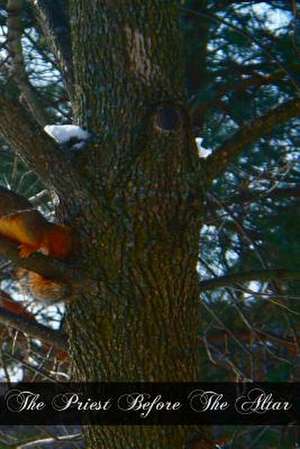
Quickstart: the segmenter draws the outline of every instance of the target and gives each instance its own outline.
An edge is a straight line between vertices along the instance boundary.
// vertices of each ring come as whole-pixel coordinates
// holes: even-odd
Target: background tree
[[[298,12],[296,2],[219,1],[147,2],[121,1],[116,6],[104,1],[19,1],[1,1],[2,46],[0,132],[3,138],[1,182],[30,197],[45,215],[73,225],[80,245],[72,266],[66,266],[36,254],[26,261],[18,259],[16,248],[1,239],[3,290],[18,299],[20,294],[7,261],[71,283],[74,295],[66,316],[73,378],[81,380],[272,380],[296,380],[299,373],[298,238],[297,223],[299,188],[299,63]],[[27,316],[17,317],[2,304],[1,321],[20,330],[3,337],[2,352],[3,375],[8,379],[17,376],[31,380],[71,378],[70,361],[66,357],[65,336],[43,328]],[[189,429],[95,428],[86,432],[90,447],[137,447],[181,447]],[[231,447],[291,446],[297,437],[291,432],[283,437],[280,428],[232,434],[226,429]],[[74,140],[60,146],[42,130],[46,124],[72,123],[87,129],[91,137],[79,151],[74,150]],[[37,322],[59,329],[64,307],[45,308],[24,298]],[[202,146],[213,150],[207,158],[203,148],[198,155],[193,138],[203,137]],[[201,447],[213,445],[205,429],[200,430]],[[182,53],[178,29],[178,16],[184,40]],[[216,429],[214,438],[221,438],[223,429]],[[58,196],[59,207],[52,206]],[[37,347],[36,338],[45,343]]]

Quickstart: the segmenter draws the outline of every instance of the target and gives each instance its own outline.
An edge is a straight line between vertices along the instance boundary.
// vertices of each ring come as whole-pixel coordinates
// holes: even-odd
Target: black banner
[[[55,425],[59,424],[70,425],[80,424],[121,425],[206,425],[212,424],[227,425],[289,425],[300,423],[300,383],[92,383],[88,384],[68,383],[19,383],[11,385],[1,383],[0,388],[0,425]]]

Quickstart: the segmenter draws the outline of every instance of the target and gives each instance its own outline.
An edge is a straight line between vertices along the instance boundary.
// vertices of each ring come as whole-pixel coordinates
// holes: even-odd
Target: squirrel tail
[[[33,296],[37,300],[42,302],[46,304],[53,304],[65,300],[70,294],[70,289],[68,285],[57,281],[46,278],[34,272],[28,270],[22,269],[18,269],[16,275],[19,280],[21,286],[25,291]]]

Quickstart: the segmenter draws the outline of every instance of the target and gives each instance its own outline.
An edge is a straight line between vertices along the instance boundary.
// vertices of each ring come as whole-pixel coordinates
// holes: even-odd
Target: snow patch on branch
[[[83,140],[87,140],[89,137],[89,133],[78,126],[74,125],[48,125],[44,127],[45,132],[47,133],[59,143],[62,144],[68,143],[67,142],[72,139]]]
[[[75,149],[79,149],[83,147],[88,139],[89,139],[90,135],[89,133],[78,126],[74,125],[48,125],[44,127],[44,131],[61,145],[69,143],[73,143],[72,148]]]
[[[206,158],[211,155],[212,151],[211,149],[207,149],[203,147],[202,148],[202,143],[204,139],[200,137],[198,137],[195,139],[199,154],[199,157],[202,158]]]

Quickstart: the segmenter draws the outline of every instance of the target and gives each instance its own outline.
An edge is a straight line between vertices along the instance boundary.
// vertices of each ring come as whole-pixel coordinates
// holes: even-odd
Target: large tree
[[[247,329],[237,326],[239,336],[234,338],[246,353],[250,352],[248,340],[253,337],[273,343],[282,336],[284,348],[296,347],[297,329],[295,339],[256,325],[262,304],[253,304],[254,321],[250,323],[244,292],[222,290],[223,297],[202,298],[205,309],[200,315],[200,292],[259,280],[265,295],[286,295],[286,280],[299,279],[299,272],[276,258],[273,265],[262,256],[260,228],[265,228],[264,206],[257,204],[257,196],[261,191],[259,182],[263,180],[263,195],[273,200],[300,195],[295,186],[296,172],[291,185],[282,185],[276,140],[285,139],[291,123],[300,113],[296,68],[288,49],[288,32],[282,36],[261,26],[261,36],[251,38],[241,26],[254,22],[253,30],[266,12],[266,7],[254,17],[250,5],[261,2],[185,1],[133,1],[35,0],[31,2],[8,0],[3,6],[7,12],[7,47],[10,57],[10,79],[3,61],[0,133],[7,144],[39,177],[52,196],[58,196],[57,220],[71,225],[76,235],[76,253],[72,264],[65,265],[37,254],[22,261],[15,247],[1,239],[1,251],[18,265],[67,283],[71,290],[66,329],[74,381],[199,381],[207,378],[200,335],[214,363],[219,349],[208,344],[202,329],[209,330],[207,312],[219,325],[218,333],[213,333],[214,344],[231,332],[223,325],[233,315],[226,309],[233,308]],[[193,429],[181,427],[101,427],[89,427],[86,432],[88,448],[181,448]],[[76,150],[70,141],[61,146],[44,131],[44,126],[54,121],[66,122],[70,116],[73,123],[88,131],[90,138]],[[252,378],[252,352],[248,363],[220,356],[217,362],[240,378]],[[194,137],[200,134],[215,151],[205,159],[199,156]],[[43,63],[56,70],[52,85],[35,77]],[[196,444],[203,449],[214,446],[208,430],[199,427]],[[62,347],[60,337],[51,333],[45,336],[43,328],[31,325],[32,334]],[[264,165],[263,146],[268,149],[270,168],[255,174],[256,164]],[[280,221],[266,240],[281,239],[284,226]],[[217,279],[199,281],[199,273],[211,275],[224,274]],[[216,309],[217,298],[224,306],[224,323]],[[242,207],[233,208],[244,203],[256,205],[246,213]],[[13,323],[13,317],[3,311],[3,321]],[[40,56],[43,61],[32,68],[32,59]],[[250,223],[254,216],[257,221],[255,233]],[[274,43],[278,45],[278,55],[272,56]],[[27,40],[22,46],[22,32]],[[59,109],[54,100],[59,95]],[[275,8],[281,2],[270,2]]]

